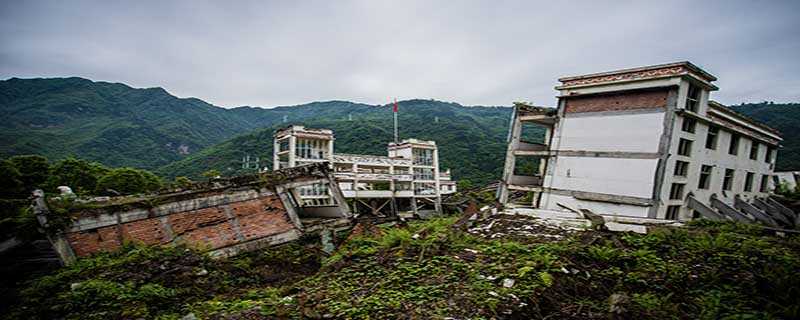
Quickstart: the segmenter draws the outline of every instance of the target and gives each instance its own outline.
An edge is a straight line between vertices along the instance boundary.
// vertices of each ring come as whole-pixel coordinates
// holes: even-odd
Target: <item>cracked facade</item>
[[[441,211],[441,195],[456,192],[456,186],[450,175],[450,171],[440,171],[437,146],[435,142],[415,139],[409,139],[387,145],[387,156],[334,153],[334,134],[332,130],[307,128],[303,126],[293,125],[278,131],[274,135],[273,169],[277,170],[310,163],[327,162],[332,164],[334,175],[342,192],[347,199],[354,213],[366,213],[379,216],[427,214]],[[315,206],[323,210],[330,202],[331,197],[326,187],[318,184],[301,190],[302,199],[308,206]]]
[[[560,78],[558,108],[535,107],[517,103],[512,121],[504,173],[498,196],[503,203],[509,203],[509,194],[516,190],[534,193],[533,201],[524,205],[551,210],[589,209],[597,213],[650,219],[687,220],[701,216],[716,218],[757,220],[773,225],[782,225],[783,216],[768,195],[774,187],[773,172],[777,149],[782,139],[776,130],[739,114],[709,98],[710,93],[718,89],[712,82],[717,79],[688,61],[562,78]],[[532,125],[545,132],[539,141],[529,141]],[[535,168],[534,172],[520,172],[524,165]]]

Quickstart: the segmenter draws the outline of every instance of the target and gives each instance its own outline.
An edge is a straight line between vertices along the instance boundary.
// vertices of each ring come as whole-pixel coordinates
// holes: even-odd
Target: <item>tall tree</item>
[[[20,179],[24,186],[29,191],[38,188],[43,188],[49,175],[50,165],[47,158],[39,155],[21,155],[9,158],[9,160],[16,168],[20,173]]]

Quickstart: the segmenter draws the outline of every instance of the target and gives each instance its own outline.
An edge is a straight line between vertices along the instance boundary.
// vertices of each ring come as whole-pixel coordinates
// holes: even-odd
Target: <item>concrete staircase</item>
[[[787,229],[798,229],[800,226],[800,216],[777,201],[769,197],[755,199],[750,203],[736,195],[733,206],[724,202],[714,195],[710,197],[709,206],[696,199],[690,195],[687,199],[687,204],[689,208],[693,209],[695,213],[704,218],[717,221],[730,220],[748,223],[756,223],[770,228]]]

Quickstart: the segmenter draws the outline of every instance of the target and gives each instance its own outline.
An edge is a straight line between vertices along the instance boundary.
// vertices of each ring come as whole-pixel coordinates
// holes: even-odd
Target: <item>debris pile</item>
[[[586,230],[580,228],[556,225],[540,218],[522,215],[502,214],[496,214],[488,217],[488,218],[475,221],[472,227],[466,230],[471,234],[480,236],[489,239],[498,239],[496,238],[510,239],[525,243],[542,242],[546,242],[560,240],[576,232]]]

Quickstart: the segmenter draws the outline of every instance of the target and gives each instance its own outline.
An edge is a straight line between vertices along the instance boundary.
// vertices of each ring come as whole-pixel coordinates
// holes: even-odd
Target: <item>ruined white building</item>
[[[767,197],[773,187],[772,178],[777,148],[782,140],[778,132],[709,99],[710,92],[719,89],[712,83],[717,78],[688,62],[667,64],[561,78],[557,109],[516,104],[510,131],[506,165],[499,195],[500,202],[507,203],[511,192],[515,190],[532,192],[532,207],[551,210],[588,209],[598,214],[645,218],[684,220],[702,215],[716,218],[755,219],[773,222],[783,219],[766,214],[776,212],[774,202]],[[538,132],[533,125],[545,132],[541,141],[525,141],[526,131]],[[521,173],[518,167],[532,163],[539,171]]]
[[[384,156],[334,153],[334,134],[332,130],[306,128],[302,126],[294,125],[278,131],[274,135],[274,145],[273,166],[274,170],[318,162],[330,161],[334,170],[334,175],[345,198],[347,198],[354,213],[368,213],[376,215],[405,215],[441,212],[441,195],[456,192],[455,181],[451,181],[450,170],[440,172],[437,146],[435,142],[415,139],[406,139],[399,143],[389,143],[387,147],[388,155]],[[321,212],[331,204],[332,198],[324,184],[300,189],[300,197],[309,205],[317,206]]]

